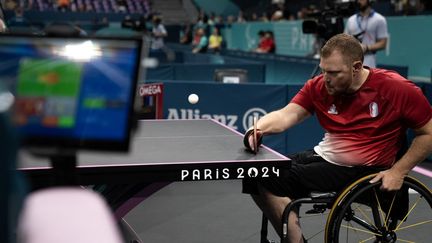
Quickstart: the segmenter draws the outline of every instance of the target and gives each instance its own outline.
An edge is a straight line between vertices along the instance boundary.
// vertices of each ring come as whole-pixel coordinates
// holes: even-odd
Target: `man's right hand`
[[[245,146],[248,150],[253,152],[256,153],[255,148],[257,148],[261,145],[263,136],[263,132],[261,130],[257,129],[256,134],[256,144],[255,141],[254,136],[254,132],[252,128],[245,133],[243,141]]]

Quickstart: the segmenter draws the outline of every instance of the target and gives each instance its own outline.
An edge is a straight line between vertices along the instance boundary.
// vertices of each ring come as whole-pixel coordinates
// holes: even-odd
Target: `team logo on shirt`
[[[332,104],[329,109],[328,112],[330,114],[334,114],[334,115],[338,114],[338,112],[335,105],[333,104]]]
[[[378,116],[379,115],[379,111],[378,104],[375,102],[371,102],[369,105],[370,116],[374,118]]]

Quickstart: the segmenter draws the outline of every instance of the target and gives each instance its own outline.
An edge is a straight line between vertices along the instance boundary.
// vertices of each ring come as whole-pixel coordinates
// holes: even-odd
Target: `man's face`
[[[353,82],[353,68],[351,64],[344,61],[343,57],[339,51],[334,51],[329,57],[325,58],[321,58],[319,66],[321,68],[327,92],[331,95],[336,95],[347,94],[349,93],[349,89]]]
[[[357,3],[360,10],[361,11],[363,11],[369,6],[368,1],[370,0],[358,0]]]

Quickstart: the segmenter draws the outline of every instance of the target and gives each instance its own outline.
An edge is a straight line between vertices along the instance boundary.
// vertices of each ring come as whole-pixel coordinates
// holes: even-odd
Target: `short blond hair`
[[[350,35],[342,33],[343,34],[338,34],[329,39],[321,49],[321,57],[326,58],[330,56],[334,51],[340,52],[346,62],[351,62],[359,61],[363,62],[364,56],[362,47],[360,43],[357,39]]]

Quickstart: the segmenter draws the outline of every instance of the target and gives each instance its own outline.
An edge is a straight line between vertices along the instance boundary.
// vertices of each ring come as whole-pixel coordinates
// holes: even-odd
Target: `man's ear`
[[[353,63],[353,72],[356,73],[360,72],[362,70],[363,64],[361,61],[357,61]]]

